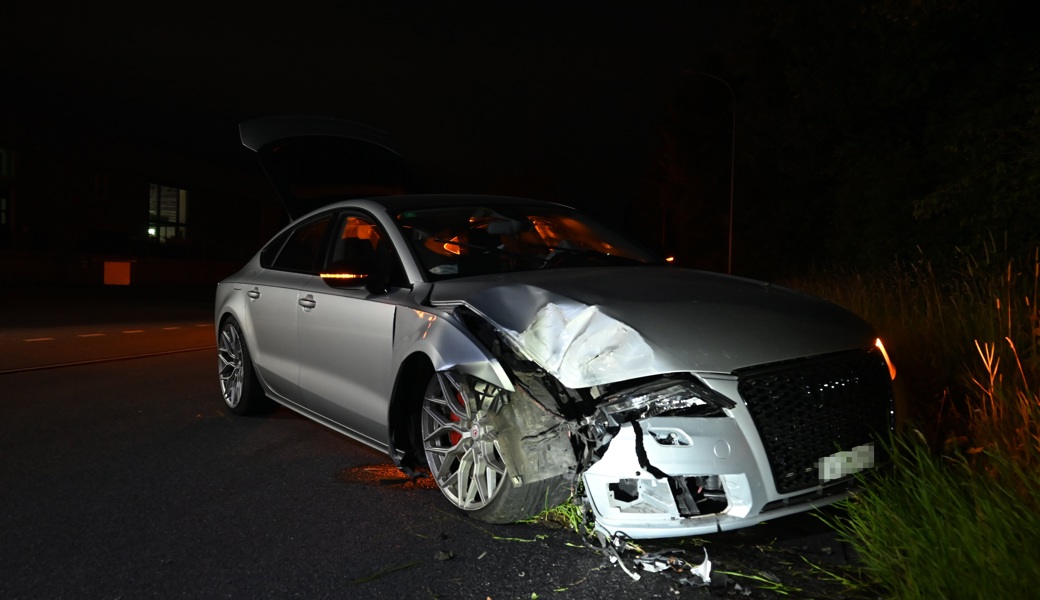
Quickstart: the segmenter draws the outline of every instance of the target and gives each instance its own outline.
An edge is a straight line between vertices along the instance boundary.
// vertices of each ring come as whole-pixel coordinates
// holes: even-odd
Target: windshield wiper
[[[576,266],[567,264],[566,260],[561,261],[559,257],[578,257],[586,259],[593,263],[610,263],[618,265],[636,265],[647,264],[643,261],[620,255],[614,255],[592,249],[566,246],[562,244],[554,246],[543,246],[551,250],[550,254],[543,259],[543,268],[552,266],[553,262],[558,262],[557,267]]]

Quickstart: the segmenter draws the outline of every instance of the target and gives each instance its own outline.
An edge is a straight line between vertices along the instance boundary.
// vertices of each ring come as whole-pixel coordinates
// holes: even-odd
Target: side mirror
[[[384,294],[388,291],[394,263],[394,258],[386,243],[376,245],[373,252],[368,254],[334,262],[330,264],[327,270],[320,273],[322,280],[331,287],[352,289],[357,288],[363,288],[375,295]]]
[[[370,278],[368,274],[357,273],[336,270],[332,271],[319,273],[321,278],[328,286],[336,288],[355,288],[365,286]]]

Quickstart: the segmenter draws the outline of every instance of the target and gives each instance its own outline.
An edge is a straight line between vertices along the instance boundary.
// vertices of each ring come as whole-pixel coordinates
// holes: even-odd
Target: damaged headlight
[[[724,416],[722,408],[733,408],[737,404],[723,395],[693,380],[677,379],[662,379],[639,387],[615,393],[605,397],[599,410],[617,423],[628,422],[659,416],[676,416],[707,417]]]

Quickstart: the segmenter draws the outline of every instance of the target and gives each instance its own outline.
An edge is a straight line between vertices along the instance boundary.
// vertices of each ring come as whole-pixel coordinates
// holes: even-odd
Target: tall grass
[[[884,592],[884,597],[912,600],[987,598],[1002,599],[1031,598],[1040,585],[1040,513],[1028,497],[1040,494],[1037,476],[998,451],[987,453],[988,470],[983,471],[965,454],[937,458],[924,443],[905,436],[893,442],[893,472],[870,482],[872,486],[847,503],[847,516],[835,518],[830,523],[857,552],[871,581]]]
[[[1018,400],[1019,390],[1028,394],[1040,381],[1040,314],[1037,303],[1040,298],[1040,251],[1022,259],[1007,258],[992,249],[981,257],[961,256],[957,267],[936,272],[928,260],[895,264],[889,269],[866,274],[820,269],[804,277],[785,281],[789,286],[826,298],[863,316],[877,328],[899,370],[896,388],[900,419],[923,432],[932,445],[967,434],[965,427],[999,425],[990,434],[998,434],[1007,419],[1021,418],[1002,409],[1009,403],[1022,407],[1029,399]],[[991,400],[984,419],[970,419],[980,395]]]
[[[959,268],[937,273],[926,260],[900,266],[867,276],[823,271],[791,284],[851,308],[876,324],[899,370],[897,391],[905,418],[903,431],[891,441],[892,470],[866,482],[867,489],[847,504],[847,516],[831,522],[862,558],[866,571],[890,598],[1030,598],[1040,586],[1040,353],[1040,313],[1037,305],[1040,276],[1040,253],[1018,261],[990,252],[980,258],[964,257]]]

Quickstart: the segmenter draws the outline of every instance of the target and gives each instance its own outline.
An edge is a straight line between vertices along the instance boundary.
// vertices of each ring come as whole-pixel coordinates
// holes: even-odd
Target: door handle
[[[316,302],[312,295],[308,294],[308,295],[298,300],[299,305],[305,309],[312,309],[316,307]]]
[[[261,294],[258,288],[254,288],[251,290],[247,291],[247,295],[251,300],[255,300],[260,298]]]

